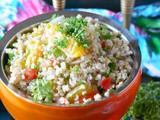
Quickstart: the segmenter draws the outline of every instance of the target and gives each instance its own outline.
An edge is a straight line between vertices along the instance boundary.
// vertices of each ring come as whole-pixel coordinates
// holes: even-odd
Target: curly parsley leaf
[[[64,52],[57,47],[55,47],[47,53],[52,54],[57,58],[65,54],[64,53]]]
[[[12,53],[8,53],[8,58],[9,56],[8,63],[9,67],[11,65],[11,61],[12,61],[15,55]]]
[[[80,72],[79,67],[80,66],[76,65],[72,68],[71,67],[71,72],[78,73]]]
[[[34,79],[36,80],[31,81],[29,85],[31,89],[31,92],[33,101],[37,102],[46,103],[52,103],[53,93],[53,89],[52,91],[53,85],[53,83],[51,81],[39,79]]]
[[[115,62],[111,62],[107,65],[110,67],[110,71],[112,71],[116,69],[116,63]]]
[[[102,74],[102,75],[106,77],[109,77],[110,72],[108,71],[107,71]]]
[[[85,41],[81,42],[82,46],[87,49],[89,49],[90,45],[90,41],[88,40],[83,40]]]
[[[100,36],[100,39],[110,39],[111,38],[111,34],[109,32],[106,34],[102,34],[101,32]]]
[[[86,20],[82,18],[70,17],[71,18],[66,18],[65,22],[60,24],[59,25],[59,31],[62,33],[72,37],[76,42],[77,40],[77,43],[81,46],[85,47],[89,47],[89,43],[90,44],[87,40],[84,40],[86,33],[85,35],[85,30],[87,26],[87,22]]]
[[[110,33],[111,32],[106,33],[107,27],[106,25],[102,24],[100,24],[100,29],[97,29],[98,33],[99,31],[100,37],[98,37],[102,40],[106,39],[110,39],[112,37]]]
[[[56,39],[54,42],[54,44],[58,46],[63,49],[66,48],[69,42],[69,40],[65,38],[61,38],[63,39]]]
[[[51,18],[45,22],[50,22],[54,19],[58,17],[56,14],[53,14]]]

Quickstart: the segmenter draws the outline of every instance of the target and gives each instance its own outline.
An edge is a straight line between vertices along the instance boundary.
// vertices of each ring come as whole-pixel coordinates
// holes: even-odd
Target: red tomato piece
[[[99,94],[99,91],[97,91],[84,95],[80,96],[78,100],[80,102],[78,103],[83,103],[83,100],[84,98],[87,99],[91,98],[93,101],[94,97],[94,94],[95,96],[98,92]]]
[[[103,40],[101,43],[101,47],[104,48],[105,48],[105,42]]]
[[[109,89],[111,85],[111,84],[110,80],[111,82],[110,77],[106,77],[108,78],[103,79],[101,83],[102,88],[105,90]]]
[[[27,68],[27,70],[26,68],[24,72],[25,80],[32,80],[37,78],[37,71],[35,69]]]

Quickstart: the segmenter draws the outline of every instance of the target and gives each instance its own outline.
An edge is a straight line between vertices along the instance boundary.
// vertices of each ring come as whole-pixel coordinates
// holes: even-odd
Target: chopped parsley
[[[50,81],[49,80],[35,79],[36,80],[32,80],[29,85],[31,89],[32,97],[31,99],[34,99],[32,100],[36,102],[47,103],[52,103],[53,93],[53,88],[52,90],[53,86],[53,83]]]
[[[36,63],[34,67],[35,70],[39,70],[39,67]]]
[[[47,45],[48,43],[48,41],[46,39],[44,42],[44,45]]]
[[[115,58],[120,59],[121,58],[121,54],[119,54],[115,56],[117,57]]]
[[[67,85],[69,82],[70,76],[68,76],[65,78]]]
[[[106,39],[110,39],[112,37],[110,33],[109,32],[106,34],[105,35],[107,28],[107,26],[103,24],[100,24],[100,29],[97,29],[97,31],[98,31],[100,35],[100,39],[102,40]]]
[[[90,73],[93,78],[95,78],[95,76],[93,72],[91,73]]]
[[[102,74],[102,75],[106,77],[109,77],[110,72],[107,71]]]
[[[8,63],[9,67],[11,65],[11,61],[12,61],[15,55],[12,53],[8,53],[8,58],[9,56]]]
[[[111,34],[109,33],[105,34],[100,34],[100,39],[110,39],[111,38]]]
[[[85,35],[85,30],[87,26],[87,22],[86,20],[82,18],[70,17],[71,18],[66,18],[65,22],[64,22],[60,24],[59,25],[59,31],[64,34],[72,37],[79,45],[80,46],[84,46],[82,47],[88,48],[90,43],[89,41],[84,39],[86,34]]]
[[[65,38],[61,38],[63,39],[56,39],[54,42],[54,44],[58,46],[63,49],[66,48],[69,42],[69,40]]]
[[[116,63],[115,62],[111,62],[107,65],[110,67],[110,71],[112,71],[116,69]]]
[[[107,52],[108,48],[107,46],[103,48],[103,51]]]
[[[40,61],[39,63],[39,61],[35,64],[34,68],[35,70],[39,70]]]
[[[28,56],[31,52],[29,48],[26,48],[26,56]]]
[[[89,49],[90,45],[90,41],[89,40],[85,40],[81,43],[84,48]]]
[[[76,65],[72,68],[71,67],[71,72],[78,73],[80,72],[79,67],[80,66]]]
[[[57,58],[65,54],[64,53],[64,52],[58,48],[56,47],[55,47],[50,51],[47,53],[51,54],[55,54],[53,55]]]
[[[56,14],[53,14],[51,18],[45,22],[50,22],[54,19],[58,17]]]
[[[80,80],[78,83],[80,85],[85,85],[85,83],[84,82]]]

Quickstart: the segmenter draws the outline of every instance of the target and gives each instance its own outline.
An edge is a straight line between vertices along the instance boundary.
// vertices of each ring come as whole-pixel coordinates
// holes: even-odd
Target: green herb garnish
[[[31,52],[29,48],[26,48],[26,55],[27,57],[30,53]]]
[[[102,75],[106,77],[109,77],[110,72],[107,71],[102,74]]]
[[[103,51],[107,52],[108,48],[107,46],[103,48]]]
[[[86,20],[82,18],[70,17],[71,18],[66,18],[65,22],[64,22],[60,24],[59,25],[59,31],[62,33],[72,37],[76,42],[77,40],[77,43],[81,46],[85,47],[89,47],[89,41],[85,40],[84,40],[86,33],[85,35],[85,30],[87,26],[87,22]]]
[[[39,63],[39,61],[35,64],[34,68],[35,70],[39,70],[40,61]]]
[[[84,85],[85,83],[84,82],[80,80],[78,83],[80,85]]]
[[[48,43],[48,41],[46,39],[44,42],[44,45],[47,45]]]
[[[116,63],[115,62],[111,62],[107,65],[110,67],[110,71],[112,71],[116,69]]]
[[[35,70],[39,70],[39,66],[37,65],[35,65],[34,68]]]
[[[90,73],[93,78],[95,78],[95,76],[93,72],[91,73]]]
[[[8,63],[9,67],[11,65],[11,61],[12,61],[15,55],[12,53],[8,53],[8,58],[9,56]]]
[[[67,85],[69,82],[70,76],[68,76],[65,78]]]
[[[65,54],[64,53],[64,52],[58,48],[56,47],[55,47],[50,51],[47,53],[51,54],[55,54],[53,55],[57,58]]]
[[[152,81],[146,84],[142,84],[139,88],[138,93],[132,105],[129,110],[126,114],[122,119],[122,120],[126,120],[128,116],[132,117],[133,120],[135,120],[137,118],[144,120],[160,120],[160,82],[154,82]]]
[[[111,38],[111,34],[109,33],[105,34],[101,33],[103,34],[100,34],[100,39],[110,39]]]
[[[100,29],[97,29],[97,31],[98,31],[100,35],[100,39],[102,40],[106,39],[110,39],[112,37],[110,33],[109,32],[106,34],[105,35],[107,28],[107,26],[103,24],[100,24]]]
[[[54,44],[58,46],[63,49],[66,48],[69,42],[69,40],[65,38],[61,38],[63,39],[56,39],[54,42]]]
[[[72,68],[71,67],[71,72],[78,73],[80,72],[79,67],[80,66],[76,65]]]
[[[36,80],[32,80],[29,85],[31,89],[32,97],[33,101],[37,102],[46,103],[52,103],[53,93],[53,83],[50,81],[49,80],[35,79]]]
[[[122,58],[121,57],[121,54],[119,54],[115,57],[118,59]]]
[[[54,19],[58,17],[56,14],[53,14],[51,18],[45,22],[50,22]]]
[[[81,44],[84,48],[89,49],[90,45],[90,41],[88,40],[83,40],[85,41],[81,42]]]

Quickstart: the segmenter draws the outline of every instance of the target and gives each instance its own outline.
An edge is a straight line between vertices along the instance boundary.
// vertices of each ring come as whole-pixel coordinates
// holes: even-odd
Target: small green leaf
[[[82,41],[81,43],[84,48],[89,49],[90,43],[90,41],[88,40],[84,40],[86,41]]]
[[[58,46],[63,49],[66,48],[69,42],[69,40],[65,38],[61,38],[63,39],[56,39],[54,42],[54,44]]]
[[[54,19],[58,17],[56,14],[53,14],[51,18],[45,22],[50,22]]]
[[[110,72],[107,71],[101,75],[104,75],[102,76],[109,77]]]
[[[87,26],[87,22],[86,20],[82,18],[70,17],[71,18],[66,18],[64,22],[60,24],[59,23],[58,31],[64,34],[73,38],[78,44],[78,45],[88,48],[89,46],[89,42],[86,40],[84,40],[86,33],[85,35],[85,30]]]
[[[76,65],[72,68],[71,67],[71,72],[77,73],[81,72],[79,71],[79,67],[80,66]]]
[[[48,43],[48,41],[46,39],[44,42],[44,45],[47,45]]]
[[[121,54],[119,54],[115,56],[117,57],[115,58],[120,59],[122,57]]]
[[[8,62],[9,67],[11,65],[11,61],[12,61],[15,55],[13,53],[9,53],[8,56],[9,57]]]
[[[80,80],[78,83],[80,85],[84,85],[85,83],[84,82]]]
[[[112,37],[110,33],[106,33],[108,34],[102,35],[103,39],[110,39]]]
[[[36,80],[32,80],[29,85],[31,89],[31,90],[33,101],[38,102],[46,103],[50,103],[52,102],[53,94],[53,83],[50,81],[49,80],[35,79]]]
[[[64,52],[58,48],[56,47],[55,47],[50,51],[47,53],[51,54],[55,54],[53,55],[57,58],[65,54],[64,53]]]
[[[111,62],[107,65],[110,67],[110,71],[112,71],[116,69],[116,63],[115,62]]]
[[[70,76],[68,76],[65,78],[67,85],[69,82]]]
[[[102,49],[106,52],[107,52],[108,48],[107,46]]]

